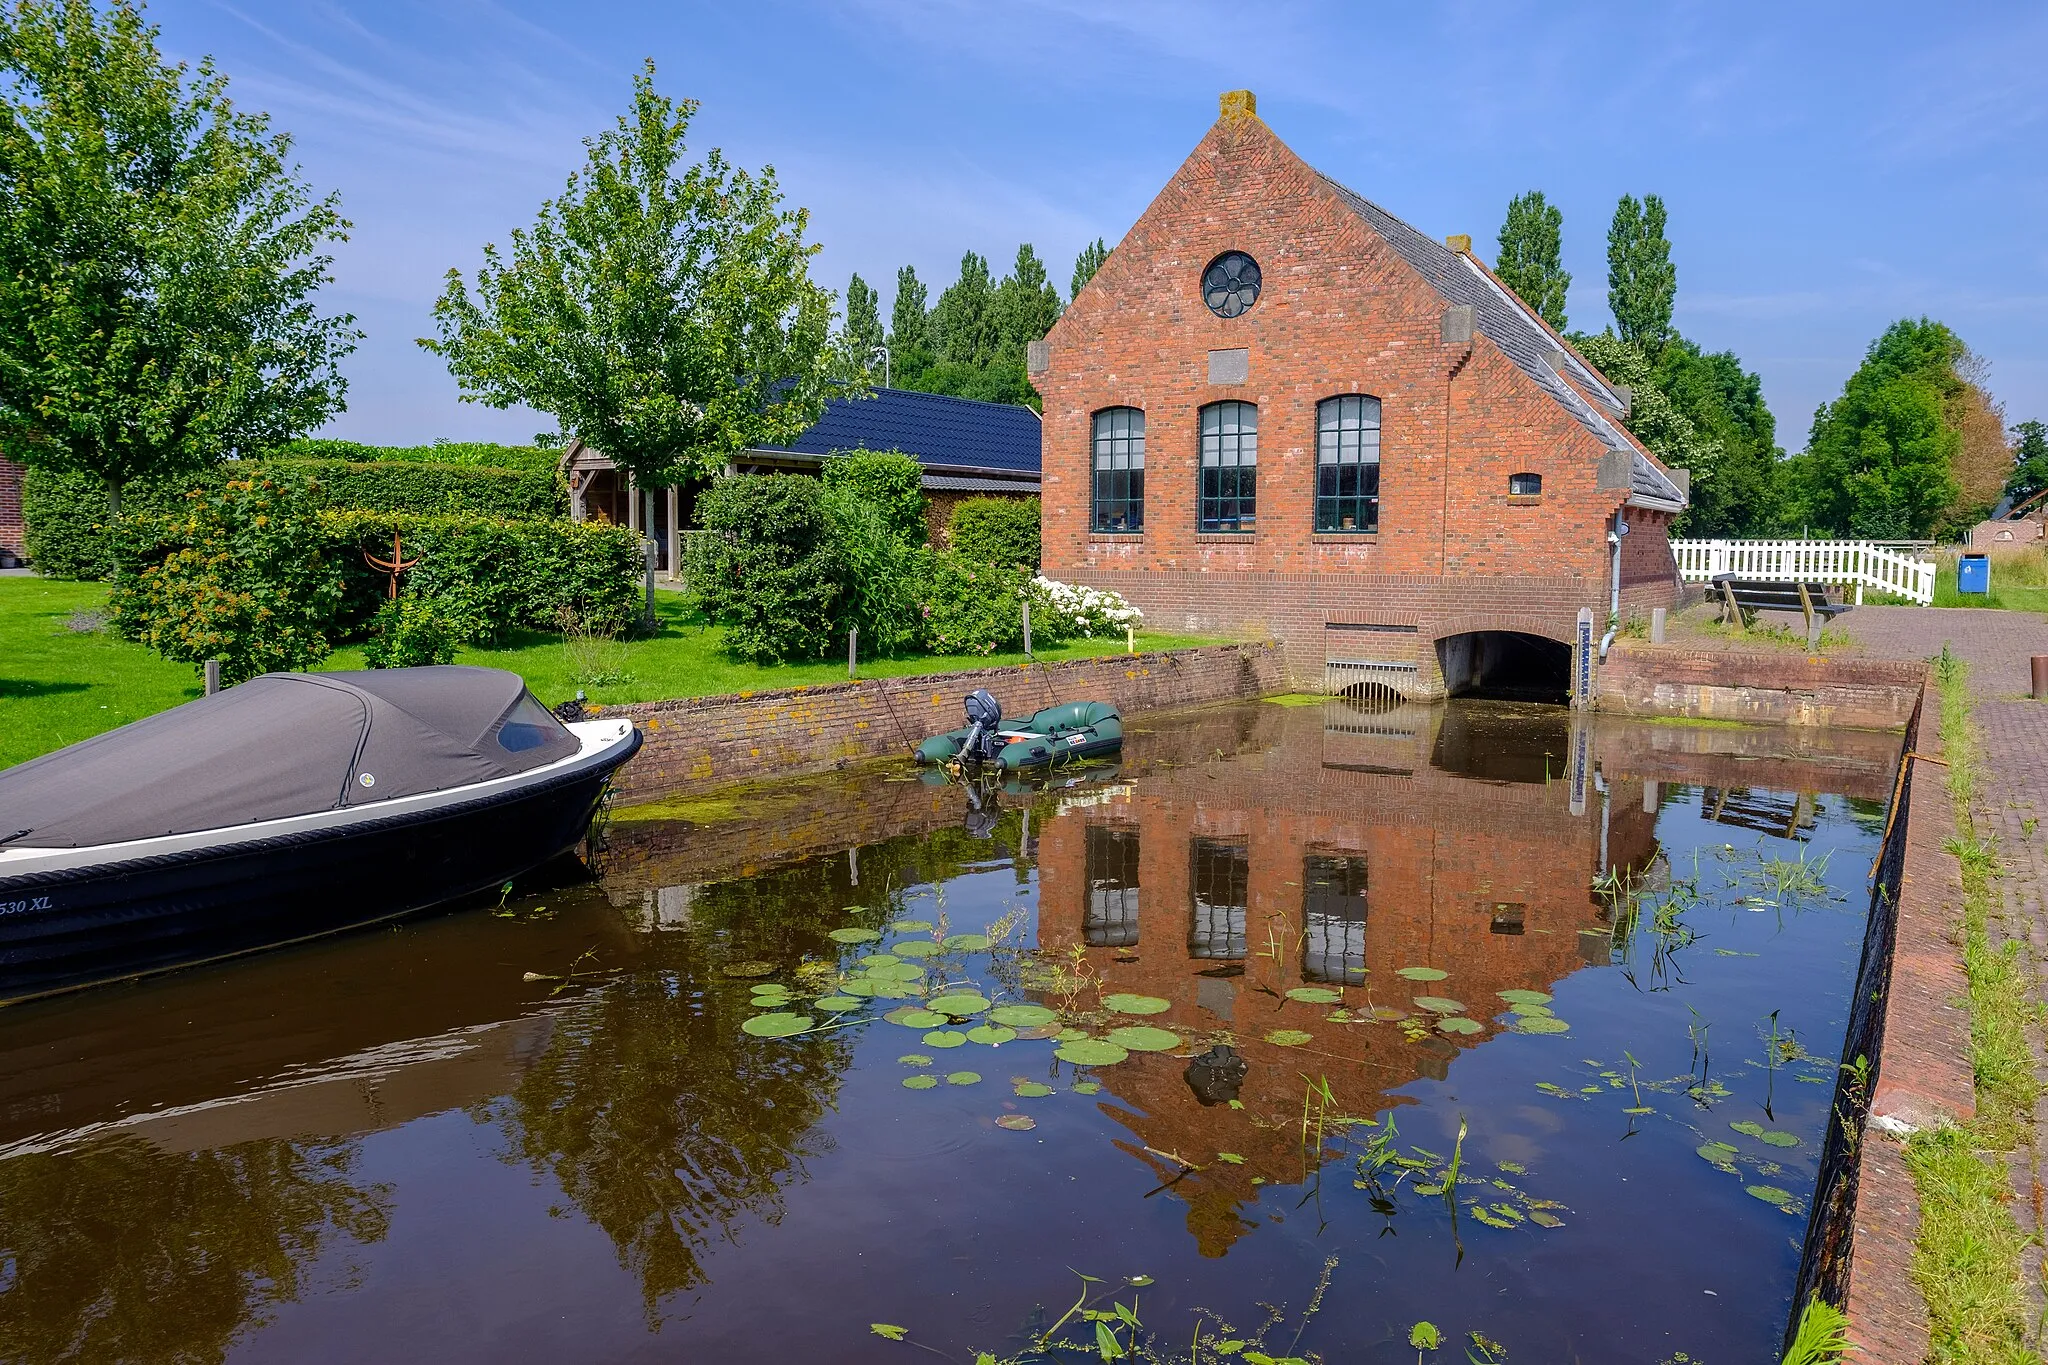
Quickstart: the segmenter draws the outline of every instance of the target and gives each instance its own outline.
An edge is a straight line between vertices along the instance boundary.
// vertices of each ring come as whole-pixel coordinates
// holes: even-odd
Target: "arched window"
[[[1378,523],[1381,420],[1381,400],[1371,396],[1347,395],[1325,399],[1318,406],[1315,531],[1319,533],[1376,533]]]
[[[1109,533],[1137,533],[1143,530],[1145,415],[1141,409],[1118,407],[1098,411],[1093,418],[1091,531]]]
[[[1198,530],[1202,532],[1253,532],[1256,527],[1256,480],[1258,409],[1252,404],[1228,400],[1202,408],[1200,414],[1200,480],[1198,504]]]
[[[1508,488],[1509,496],[1528,497],[1536,497],[1542,494],[1542,475],[1531,472],[1522,472],[1509,475]]]

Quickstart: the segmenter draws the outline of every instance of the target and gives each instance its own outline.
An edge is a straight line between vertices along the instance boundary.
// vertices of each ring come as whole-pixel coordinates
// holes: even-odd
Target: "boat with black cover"
[[[0,772],[0,1004],[273,946],[424,910],[499,886],[571,850],[584,839],[612,773],[637,751],[642,737],[626,719],[562,723],[513,674],[493,669],[447,666],[353,672],[268,674]]]

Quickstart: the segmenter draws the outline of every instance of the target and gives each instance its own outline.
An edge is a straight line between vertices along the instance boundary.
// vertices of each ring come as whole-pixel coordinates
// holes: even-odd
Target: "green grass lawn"
[[[106,585],[0,577],[0,766],[12,765],[199,695],[200,689],[194,668],[170,662],[105,630],[89,629],[106,600]],[[722,631],[689,613],[676,593],[657,596],[658,631],[648,638],[593,646],[581,670],[589,677],[592,665],[615,681],[581,685],[591,701],[608,704],[708,695],[845,681],[845,661],[765,667],[732,660],[720,650]],[[462,650],[457,662],[515,670],[544,701],[553,704],[574,696],[579,669],[559,636],[522,632],[502,647]],[[859,677],[898,676],[1023,663],[1021,653],[966,657],[933,656],[861,662]],[[1035,652],[1041,663],[1123,652],[1121,639],[1076,641]],[[1214,643],[1213,639],[1140,632],[1139,649],[1156,650]],[[364,667],[360,646],[330,655],[322,669]]]

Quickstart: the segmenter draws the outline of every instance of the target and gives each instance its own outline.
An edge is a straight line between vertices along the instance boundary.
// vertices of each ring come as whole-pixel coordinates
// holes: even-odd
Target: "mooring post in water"
[[[849,679],[856,677],[858,626],[849,628],[847,666]]]
[[[1027,598],[1022,605],[1022,617],[1023,651],[1026,657],[1030,657],[1032,652],[1031,641],[1031,612],[1030,603]]]
[[[1643,794],[1643,812],[1649,814],[1655,814],[1660,810],[1661,802],[1661,789],[1660,782],[1656,780],[1645,780]]]
[[[2031,657],[2031,694],[2034,699],[2048,699],[2048,655],[2036,655]]]
[[[221,690],[220,675],[220,659],[208,659],[203,664],[204,692],[208,697],[216,694]],[[2037,678],[2040,671],[2037,665]]]
[[[1590,608],[1581,608],[1577,616],[1574,643],[1573,676],[1571,690],[1571,705],[1576,708],[1586,708],[1591,698],[1595,646],[1593,632],[1593,615]]]

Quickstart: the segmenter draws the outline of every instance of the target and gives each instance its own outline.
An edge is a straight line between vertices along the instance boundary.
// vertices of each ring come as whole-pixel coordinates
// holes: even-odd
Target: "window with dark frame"
[[[1190,955],[1196,959],[1239,960],[1247,955],[1248,849],[1245,844],[1197,838],[1191,844],[1191,884],[1192,918],[1189,942]]]
[[[1540,496],[1542,492],[1542,476],[1536,473],[1522,472],[1509,475],[1508,489],[1510,496],[1525,496],[1529,497]]]
[[[1249,533],[1256,529],[1256,479],[1258,411],[1255,405],[1235,400],[1205,406],[1200,413],[1200,472],[1198,531],[1218,533]]]
[[[1093,825],[1086,827],[1084,851],[1087,902],[1084,908],[1083,937],[1088,946],[1133,947],[1139,942],[1139,834],[1133,830]]]
[[[1365,937],[1367,917],[1367,859],[1362,855],[1311,855],[1304,857],[1303,875],[1305,926],[1302,967],[1305,980],[1334,984],[1360,984],[1365,976]]]
[[[1092,446],[1093,481],[1091,530],[1104,533],[1141,533],[1144,516],[1144,473],[1145,413],[1129,406],[1104,409],[1094,415]]]
[[[1336,534],[1377,532],[1379,510],[1381,404],[1378,398],[1361,395],[1344,395],[1323,400],[1318,406],[1315,532]]]

